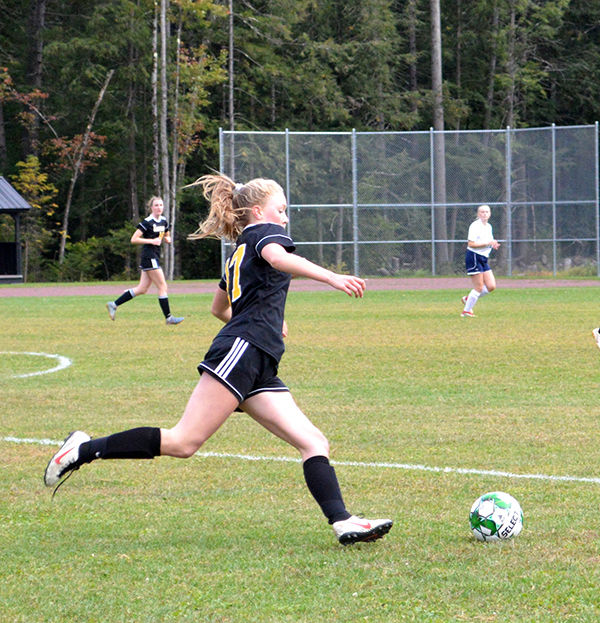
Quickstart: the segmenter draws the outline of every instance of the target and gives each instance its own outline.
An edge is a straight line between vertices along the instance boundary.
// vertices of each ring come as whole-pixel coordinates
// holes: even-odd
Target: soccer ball
[[[518,501],[510,495],[502,492],[490,492],[477,499],[472,506],[469,517],[471,530],[476,538],[481,541],[493,541],[506,540],[518,536],[523,528],[523,515],[521,507]]]

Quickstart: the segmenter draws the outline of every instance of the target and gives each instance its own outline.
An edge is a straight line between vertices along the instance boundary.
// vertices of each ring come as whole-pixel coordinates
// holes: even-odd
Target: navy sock
[[[79,457],[77,463],[81,464],[88,463],[99,458],[104,459],[151,459],[160,455],[161,432],[160,428],[146,427],[140,427],[89,441],[81,445],[79,449]]]
[[[166,319],[167,318],[171,315],[169,301],[167,296],[163,297],[159,297],[159,299],[158,300],[164,315]]]
[[[315,456],[306,460],[303,465],[305,479],[309,490],[319,505],[331,524],[337,521],[348,519],[351,515],[346,509],[334,468],[330,464],[328,458],[324,456]]]
[[[117,306],[121,305],[129,301],[133,298],[134,298],[134,295],[131,289],[126,291],[119,297],[119,298],[114,301]]]

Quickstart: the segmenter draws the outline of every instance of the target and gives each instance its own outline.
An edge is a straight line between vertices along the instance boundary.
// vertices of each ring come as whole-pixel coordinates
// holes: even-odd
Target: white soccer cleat
[[[117,304],[116,306],[115,302],[111,301],[111,302],[106,303],[106,306],[111,319],[112,319],[114,322],[117,309]]]
[[[168,316],[166,319],[166,324],[169,325],[175,325],[181,323],[185,319],[184,317],[180,317]]]
[[[466,305],[467,299],[468,299],[468,295],[466,295],[462,297],[461,300],[463,304],[463,306]]]
[[[349,519],[336,522],[332,526],[335,534],[341,544],[346,545],[358,542],[373,541],[381,538],[390,531],[393,525],[393,521],[389,519],[370,520],[352,516]]]
[[[592,331],[593,335],[596,342],[596,344],[600,349],[600,328],[597,328]]]
[[[44,481],[47,486],[51,487],[59,483],[65,474],[74,469],[79,469],[72,465],[79,459],[79,449],[82,443],[90,441],[90,436],[83,432],[79,431],[75,431],[66,437],[59,451],[52,457],[47,466],[44,477]]]
[[[470,311],[463,311],[461,315],[461,317],[476,317],[474,313],[473,312],[469,310]]]

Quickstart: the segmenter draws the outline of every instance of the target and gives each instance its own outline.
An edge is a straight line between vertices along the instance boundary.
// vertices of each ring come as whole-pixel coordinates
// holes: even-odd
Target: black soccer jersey
[[[144,238],[149,239],[162,238],[169,229],[169,224],[166,218],[161,216],[158,221],[151,215],[137,225],[137,229],[141,230]],[[142,259],[152,260],[153,259],[160,260],[161,247],[159,246],[144,244],[142,250]]]
[[[295,245],[282,226],[271,223],[260,223],[246,227],[237,241],[235,250],[226,262],[225,273],[219,286],[228,293],[232,308],[232,318],[220,331],[219,336],[231,336],[240,337],[274,357],[279,361],[285,349],[282,334],[285,304],[291,276],[272,267],[261,255],[261,251],[267,244],[274,243],[280,244],[290,253],[295,250]]]

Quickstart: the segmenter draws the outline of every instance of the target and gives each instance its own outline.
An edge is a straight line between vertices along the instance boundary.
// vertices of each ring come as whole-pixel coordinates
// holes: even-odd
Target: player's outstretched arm
[[[326,283],[332,287],[355,297],[362,297],[365,287],[365,281],[358,277],[347,275],[340,275],[311,262],[304,258],[286,251],[283,246],[276,243],[265,245],[261,256],[276,269],[298,277],[303,277]]]

